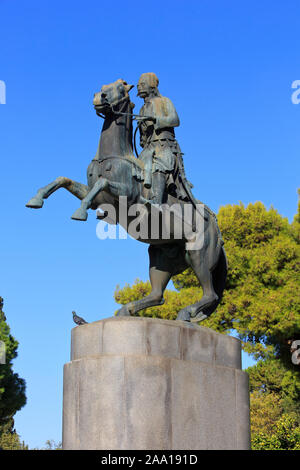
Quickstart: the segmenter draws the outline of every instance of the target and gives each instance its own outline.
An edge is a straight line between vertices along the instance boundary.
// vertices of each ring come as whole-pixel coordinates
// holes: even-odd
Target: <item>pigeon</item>
[[[87,322],[82,318],[79,316],[77,316],[75,311],[72,311],[73,316],[73,320],[77,325],[81,325],[89,323]]]

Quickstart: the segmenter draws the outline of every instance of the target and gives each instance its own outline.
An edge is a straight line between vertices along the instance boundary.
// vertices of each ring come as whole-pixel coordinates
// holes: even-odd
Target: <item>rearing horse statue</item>
[[[103,117],[104,121],[97,153],[87,169],[87,185],[72,180],[66,177],[59,177],[38,191],[36,195],[25,206],[37,209],[42,207],[45,199],[60,188],[64,188],[81,200],[81,205],[73,214],[72,219],[83,221],[87,220],[87,209],[96,210],[105,204],[111,204],[115,210],[115,220],[110,222],[123,224],[120,210],[120,200],[125,201],[123,209],[127,211],[127,219],[124,228],[131,234],[127,227],[136,219],[136,213],[130,216],[130,209],[136,204],[142,208],[139,221],[140,225],[145,221],[151,227],[150,234],[142,231],[134,238],[149,245],[151,293],[143,299],[131,302],[123,306],[116,315],[125,316],[136,315],[141,309],[164,304],[163,294],[171,277],[182,272],[189,267],[193,269],[203,290],[203,294],[199,301],[180,310],[176,320],[196,322],[204,320],[215,310],[222,297],[227,273],[227,263],[221,235],[215,215],[206,205],[198,204],[202,211],[193,206],[187,201],[179,201],[174,195],[166,194],[164,208],[151,206],[144,184],[144,165],[133,153],[133,111],[134,104],[130,101],[129,92],[133,85],[129,85],[123,80],[119,79],[113,83],[102,87],[100,92],[95,94],[93,103],[97,114]],[[153,210],[156,218],[153,224]],[[105,218],[106,213],[98,218]],[[167,227],[167,238],[164,231]],[[202,243],[194,243],[196,239]],[[173,206],[178,209],[172,211]]]

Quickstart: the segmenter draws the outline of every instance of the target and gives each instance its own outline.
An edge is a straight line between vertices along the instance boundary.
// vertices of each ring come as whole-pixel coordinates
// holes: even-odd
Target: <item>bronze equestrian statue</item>
[[[137,240],[149,244],[151,293],[143,299],[131,302],[123,306],[116,315],[125,316],[136,315],[140,310],[164,303],[163,293],[171,277],[182,272],[189,267],[193,269],[203,290],[202,298],[197,302],[184,308],[178,313],[177,320],[196,322],[202,321],[213,313],[221,299],[227,274],[227,263],[221,235],[214,213],[205,205],[196,200],[191,193],[191,185],[185,178],[181,151],[175,137],[174,128],[180,124],[175,108],[170,100],[160,95],[157,88],[158,80],[155,74],[149,73],[141,76],[138,85],[138,95],[144,99],[145,103],[139,115],[132,114],[134,104],[130,101],[129,92],[133,86],[121,79],[102,87],[100,92],[95,94],[93,102],[96,113],[104,119],[98,150],[87,171],[87,186],[65,177],[59,177],[46,186],[38,190],[37,194],[25,206],[32,208],[41,208],[45,199],[60,188],[65,188],[81,200],[81,205],[71,217],[75,220],[87,221],[87,210],[108,207],[114,207],[115,219],[109,223],[121,224],[131,235],[130,224],[136,224],[137,213],[132,210],[136,205],[139,209],[139,226],[151,227],[150,233],[142,230],[134,235]],[[133,151],[133,118],[137,118],[143,150],[139,158],[135,157]],[[125,209],[127,213],[125,224],[121,212]],[[106,212],[98,217],[105,220]]]

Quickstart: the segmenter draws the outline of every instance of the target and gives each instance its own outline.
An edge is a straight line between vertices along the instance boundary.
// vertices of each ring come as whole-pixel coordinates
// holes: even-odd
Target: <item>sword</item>
[[[194,208],[204,219],[204,220],[208,220],[208,216],[207,216],[198,209],[197,204],[204,204],[201,202],[196,200],[192,194],[190,185],[187,179],[185,174],[182,156],[184,154],[180,153],[179,154],[178,160],[179,166],[179,170],[182,183],[184,189],[188,197]]]

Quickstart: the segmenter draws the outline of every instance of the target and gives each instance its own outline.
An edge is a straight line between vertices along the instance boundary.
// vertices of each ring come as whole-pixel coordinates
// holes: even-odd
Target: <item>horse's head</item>
[[[134,85],[127,84],[124,80],[119,79],[114,82],[108,85],[103,85],[100,92],[94,94],[93,104],[95,109],[97,113],[107,114],[119,110],[121,105],[126,101],[130,101],[129,92],[133,87]]]

